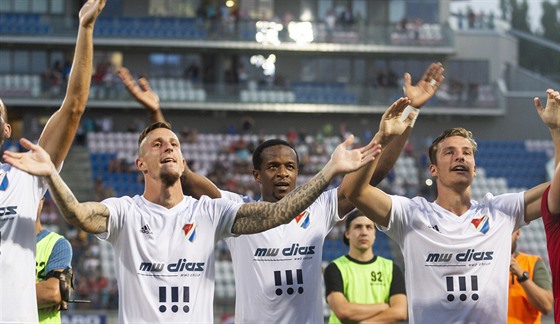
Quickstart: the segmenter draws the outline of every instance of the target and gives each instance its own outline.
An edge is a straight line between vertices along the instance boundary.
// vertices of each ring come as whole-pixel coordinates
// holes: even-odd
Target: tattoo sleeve
[[[108,208],[103,204],[96,202],[92,202],[80,203],[57,172],[52,175],[45,178],[50,189],[51,194],[61,213],[67,222],[78,227],[87,232],[96,234],[106,232],[109,213]]]
[[[238,211],[236,217],[232,230],[236,234],[247,234],[258,233],[273,228],[282,224],[287,224],[300,213],[312,204],[326,188],[330,182],[321,171],[307,183],[295,189],[279,201],[274,203],[268,202],[256,202],[243,204]]]

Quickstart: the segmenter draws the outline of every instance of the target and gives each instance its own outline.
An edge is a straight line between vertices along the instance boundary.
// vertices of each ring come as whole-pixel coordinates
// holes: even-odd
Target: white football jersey
[[[205,196],[199,200],[186,196],[183,201],[171,209],[149,202],[143,196],[111,198],[102,201],[110,210],[108,232],[98,236],[102,239],[106,239],[112,244],[115,255],[116,273],[119,292],[119,322],[142,322],[157,323],[180,322],[213,322],[214,271],[214,248],[217,240],[231,235],[231,230],[237,211],[241,204],[223,199],[210,199]]]
[[[33,176],[7,164],[0,164],[0,298],[0,323],[15,322],[38,322],[38,317],[35,284],[35,259],[36,241],[35,224],[39,203],[45,192],[46,188],[41,178]]]
[[[508,274],[511,252],[511,235],[513,230],[524,224],[524,204],[523,193],[496,195],[488,194],[479,202],[472,200],[470,208],[465,214],[458,216],[433,203],[419,197],[411,199],[391,195],[392,203],[391,219],[388,228],[382,228],[393,240],[399,244],[404,257],[406,287],[409,304],[409,322],[416,323],[505,323],[507,319],[508,297]]]
[[[228,238],[225,240],[230,249],[233,262],[236,287],[236,300],[235,321],[241,323],[323,323],[322,266],[322,251],[324,239],[333,226],[339,221],[337,192],[335,188],[325,192],[308,208],[289,223],[261,233]],[[222,197],[237,201],[243,201],[242,197],[236,194],[222,191]]]

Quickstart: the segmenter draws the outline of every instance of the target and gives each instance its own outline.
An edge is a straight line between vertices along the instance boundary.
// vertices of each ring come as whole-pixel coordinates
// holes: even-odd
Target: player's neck
[[[363,262],[367,262],[373,259],[374,255],[374,254],[371,248],[364,250],[363,251],[358,249],[350,248],[348,255],[353,259]]]
[[[143,195],[145,199],[151,202],[162,206],[169,209],[172,208],[181,202],[184,198],[184,196],[181,187],[180,181],[177,181],[174,185],[168,186],[161,183],[157,184],[149,185],[147,184]]]
[[[467,212],[470,207],[471,203],[471,194],[470,187],[463,190],[457,190],[447,187],[443,186],[438,188],[438,195],[435,201],[436,204],[456,215],[460,216]]]

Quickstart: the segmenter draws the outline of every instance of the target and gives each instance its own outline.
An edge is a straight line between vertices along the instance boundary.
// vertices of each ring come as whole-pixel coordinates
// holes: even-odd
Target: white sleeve
[[[325,218],[327,229],[329,232],[337,223],[345,218],[345,215],[338,215],[338,187],[327,191],[321,194],[315,202],[324,202],[325,210],[326,213]]]
[[[486,194],[483,200],[488,200],[489,208],[493,209],[511,217],[510,221],[512,222],[514,228],[517,229],[522,226],[527,224],[525,221],[525,215],[524,196],[525,192],[521,192],[517,193],[509,193],[493,196],[490,194]]]
[[[403,235],[405,226],[408,224],[410,217],[412,213],[413,200],[402,196],[390,195],[388,196],[391,198],[392,204],[391,210],[389,215],[390,219],[387,227],[377,225],[377,228],[388,235],[392,239],[401,246],[405,235]]]
[[[114,244],[117,240],[120,232],[123,227],[125,211],[129,209],[125,207],[131,205],[125,201],[131,197],[123,197],[119,198],[113,197],[106,199],[101,202],[103,204],[108,208],[109,212],[109,219],[107,228],[107,232],[103,233],[95,234],[99,239],[108,241]]]
[[[200,202],[204,204],[204,208],[212,221],[216,232],[216,238],[219,239],[235,235],[232,232],[232,228],[236,218],[237,213],[242,204],[242,203],[229,200],[223,198],[211,199],[205,196],[200,198]]]
[[[250,201],[249,198],[233,192],[223,190],[219,190],[221,194],[221,198],[237,202],[248,202]]]

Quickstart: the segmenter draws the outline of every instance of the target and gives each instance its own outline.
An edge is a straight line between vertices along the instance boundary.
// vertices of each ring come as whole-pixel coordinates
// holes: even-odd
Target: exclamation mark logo
[[[178,307],[179,299],[180,287],[170,287],[171,293],[171,301],[173,304],[171,307],[171,311],[175,313],[179,312],[179,305]],[[189,287],[183,287],[183,294],[182,299],[185,304],[182,308],[184,313],[189,313],[190,309],[188,305],[190,298]],[[163,286],[159,286],[159,302],[163,304],[167,302],[167,287]],[[159,305],[159,310],[162,314],[167,311],[167,307],[164,305]]]
[[[448,292],[447,299],[451,303],[454,299],[455,298],[453,294],[452,294],[454,290],[454,286],[453,277],[446,277],[447,289]]]
[[[286,280],[286,285],[290,286],[294,286],[294,276],[292,270],[285,270]],[[282,271],[274,271],[275,286],[279,287],[282,286]],[[296,272],[296,277],[295,277],[297,285],[303,285],[303,274],[302,269],[297,269]],[[295,291],[294,287],[290,287],[286,289],[287,295],[294,295]],[[276,295],[278,296],[282,295],[283,291],[280,287],[275,290]],[[297,291],[299,294],[303,294],[304,288],[300,286]]]
[[[275,286],[277,286],[277,287],[282,285],[281,275],[281,271],[274,271]],[[276,295],[278,296],[282,295],[282,290],[281,288],[277,288],[275,291]]]
[[[466,278],[463,276],[461,276],[457,279],[459,279],[459,289],[461,292],[465,292],[466,290]],[[466,294],[465,293],[461,293],[459,298],[460,298],[461,301],[465,301],[467,298]]]
[[[471,286],[473,293],[472,298],[475,302],[476,301],[479,299],[479,296],[477,292],[478,290],[478,283],[477,276],[471,276]]]
[[[297,280],[297,284],[299,285],[303,285],[303,276],[302,269],[298,269],[296,270]],[[298,288],[298,292],[299,294],[303,294],[304,290],[305,289],[301,286],[299,287]]]
[[[463,276],[458,276],[458,281],[459,291],[462,292],[459,296],[460,301],[466,301],[468,297],[466,293],[467,291],[467,277]],[[454,301],[455,297],[453,294],[454,292],[454,277],[448,276],[446,279],[447,293],[448,291],[447,300],[450,302]],[[470,281],[471,289],[473,293],[471,297],[473,301],[477,301],[479,299],[478,290],[478,280],[477,276],[471,276]]]

